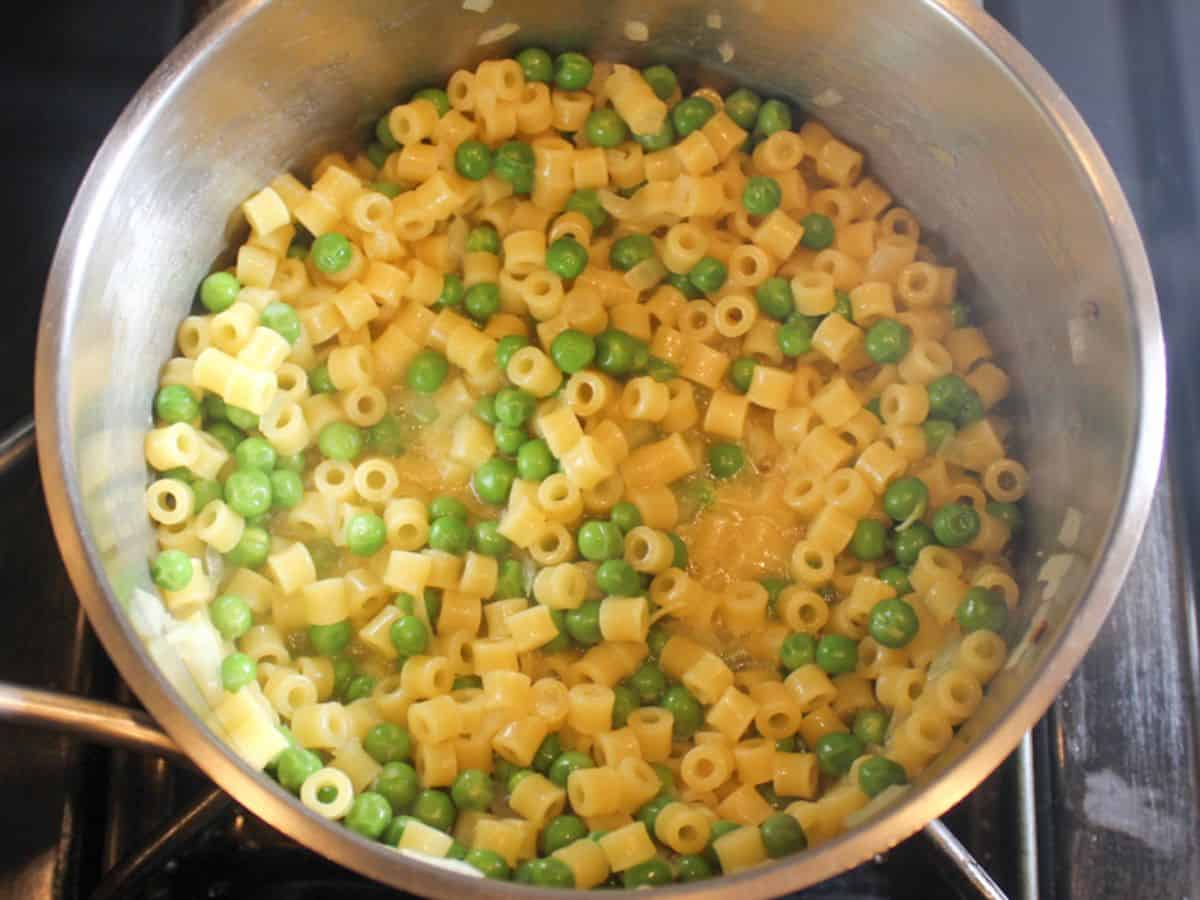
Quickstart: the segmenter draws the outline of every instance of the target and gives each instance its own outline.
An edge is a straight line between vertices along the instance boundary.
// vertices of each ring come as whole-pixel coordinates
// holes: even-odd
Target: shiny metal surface
[[[986,871],[946,826],[938,819],[934,819],[925,826],[924,833],[963,873],[973,888],[983,900],[1008,900],[1008,896],[996,883]]]
[[[528,43],[594,48],[601,56],[666,59],[719,85],[735,78],[789,97],[811,112],[834,91],[841,102],[817,111],[833,129],[868,150],[873,168],[941,239],[968,273],[967,286],[1021,391],[1017,438],[1035,476],[1028,545],[1021,576],[1036,628],[949,752],[894,808],[824,847],[708,886],[669,889],[687,897],[734,889],[748,897],[776,894],[824,879],[896,843],[957,802],[1009,752],[1050,703],[1093,638],[1116,596],[1143,527],[1158,466],[1165,404],[1163,352],[1151,278],[1130,212],[1103,156],[1067,101],[1037,64],[988,17],[961,0],[905,4],[860,0],[834,5],[747,1],[723,6],[724,29],[708,31],[700,7],[686,2],[594,4],[577,10],[544,0],[500,5],[486,17],[434,2],[234,0],[191,35],[140,93],[101,151],[68,219],[49,284],[39,337],[37,415],[47,495],[65,560],[103,643],[152,714],[205,771],[246,806],[308,846],[375,878],[429,895],[450,896],[466,889],[460,877],[404,859],[324,822],[227,753],[177,697],[140,647],[120,611],[134,585],[148,586],[149,529],[141,513],[141,440],[155,378],[199,279],[236,231],[228,213],[274,172],[335,144],[386,106],[397,90],[446,76],[452,65]],[[1075,562],[1045,605],[1036,575],[1045,556],[1069,551]],[[510,18],[524,27],[511,43],[480,49],[476,36]],[[1066,509],[1079,510],[1084,527],[1070,549],[1056,545]],[[625,42],[621,27],[630,17],[647,21],[653,39],[647,46]],[[474,892],[517,897],[517,886],[475,882]],[[729,39],[736,51],[733,64],[720,65],[715,45]]]

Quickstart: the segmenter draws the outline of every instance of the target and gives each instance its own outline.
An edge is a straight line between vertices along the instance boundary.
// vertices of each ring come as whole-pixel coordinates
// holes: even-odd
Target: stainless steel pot
[[[1041,715],[1077,664],[1115,599],[1145,522],[1159,461],[1165,409],[1164,354],[1150,271],[1126,201],[1097,144],[1048,75],[991,19],[963,0],[842,0],[836,3],[736,0],[584,3],[549,0],[500,0],[482,16],[445,0],[231,0],[190,36],[142,89],[99,152],[66,224],[49,282],[39,338],[36,403],[41,465],[57,536],[72,577],[104,645],[149,711],[212,779],[258,815],[306,845],[373,878],[426,895],[521,896],[523,886],[475,881],[402,857],[319,818],[231,754],[184,704],[133,633],[125,611],[133,588],[149,585],[146,560],[153,543],[143,507],[142,441],[159,365],[166,359],[197,282],[237,230],[229,213],[273,174],[337,144],[407,89],[443,79],[455,66],[531,44],[589,49],[598,56],[667,61],[718,86],[740,81],[790,99],[869,153],[871,166],[953,253],[1021,392],[1016,438],[1033,474],[1027,547],[1021,570],[1025,617],[1013,630],[1014,657],[946,754],[899,803],[823,847],[728,879],[672,889],[676,895],[768,896],[815,883],[887,849],[957,802],[994,768]],[[522,26],[518,35],[479,47],[480,34],[508,22]],[[650,41],[636,44],[624,36],[629,19],[646,23]],[[720,30],[705,25],[714,8],[722,14]],[[718,47],[726,41],[736,56],[724,64]]]

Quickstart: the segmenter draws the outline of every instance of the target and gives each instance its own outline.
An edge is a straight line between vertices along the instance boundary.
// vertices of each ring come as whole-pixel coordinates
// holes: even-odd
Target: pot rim
[[[443,897],[468,893],[515,898],[529,895],[526,885],[476,880],[409,857],[323,820],[268,778],[245,764],[179,700],[133,631],[105,580],[99,550],[87,534],[78,474],[71,465],[73,438],[66,393],[64,339],[73,327],[89,251],[99,239],[100,220],[140,142],[189,73],[271,0],[231,0],[197,26],[156,70],[122,114],[98,152],[76,196],[58,244],[46,288],[37,347],[35,399],[39,461],[52,524],[72,582],[103,645],[148,711],[211,779],[270,825],[331,860],[392,886]],[[999,24],[968,0],[923,0],[933,14],[943,16],[1008,71],[1066,143],[1108,218],[1111,241],[1118,250],[1137,348],[1138,426],[1128,464],[1126,489],[1075,614],[1041,660],[1023,697],[950,766],[877,816],[812,851],[712,881],[657,889],[661,896],[700,897],[729,889],[748,899],[783,894],[822,881],[896,845],[957,803],[999,765],[1048,708],[1091,644],[1113,604],[1139,544],[1157,481],[1166,416],[1165,352],[1151,270],[1128,203],[1100,147],[1074,107],[1044,69]],[[555,890],[545,896],[579,896],[577,891]]]

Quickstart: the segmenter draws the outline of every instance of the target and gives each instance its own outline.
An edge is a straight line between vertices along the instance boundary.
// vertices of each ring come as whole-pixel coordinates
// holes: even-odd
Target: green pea
[[[714,876],[713,868],[704,856],[696,854],[688,854],[677,857],[675,861],[675,879],[682,883],[689,883],[708,879]]]
[[[244,438],[243,433],[229,423],[218,421],[210,424],[206,427],[205,431],[215,438],[229,453],[233,453]]]
[[[676,143],[676,134],[670,118],[663,118],[662,124],[657,131],[648,133],[633,133],[633,140],[641,146],[645,152],[652,153],[667,149]]]
[[[628,868],[622,874],[622,885],[627,889],[634,889],[670,885],[673,881],[674,877],[671,867],[665,860],[656,857]]]
[[[572,374],[588,367],[596,356],[596,341],[592,336],[575,329],[566,329],[555,337],[551,345],[551,357],[561,371]]]
[[[782,191],[777,181],[769,176],[755,176],[748,179],[743,191],[742,200],[744,208],[752,215],[765,216],[778,208],[782,200]]]
[[[393,199],[401,194],[404,189],[400,184],[388,181],[378,181],[367,184],[368,189],[384,195],[390,199]]]
[[[897,596],[903,596],[914,591],[909,580],[907,571],[900,566],[891,566],[882,570],[879,574],[880,579],[895,589]]]
[[[302,328],[298,314],[293,307],[283,302],[276,301],[268,304],[260,314],[260,324],[265,327],[281,335],[290,344],[294,345],[301,335]]]
[[[971,318],[969,307],[964,303],[958,302],[951,305],[950,310],[952,327],[957,328],[964,328],[970,325]]]
[[[807,249],[818,250],[824,250],[832,244],[835,234],[835,227],[833,221],[828,217],[819,213],[810,213],[802,218],[801,223],[804,230],[801,242]]]
[[[444,791],[433,789],[425,789],[418,794],[412,806],[412,813],[413,817],[432,827],[449,833],[452,829],[457,816],[457,812],[451,798]]]
[[[684,570],[687,570],[689,557],[687,547],[681,537],[673,532],[668,532],[668,538],[671,540],[674,547],[674,554],[672,563],[672,567]]]
[[[234,453],[235,462],[238,468],[246,470],[254,469],[269,473],[274,468],[277,461],[277,454],[274,448],[265,439],[258,437],[249,437],[240,442]]]
[[[455,152],[455,167],[458,174],[472,181],[480,181],[490,173],[492,166],[492,154],[487,145],[477,140],[467,140],[459,144]]]
[[[376,840],[382,837],[393,816],[391,808],[387,800],[378,793],[368,791],[360,794],[355,798],[343,821],[349,829],[369,839]]]
[[[408,823],[412,821],[412,817],[408,815],[396,815],[389,824],[382,837],[381,842],[393,847],[397,847],[407,827]]]
[[[575,877],[570,867],[561,860],[555,857],[549,857],[533,861],[534,865],[530,874],[533,885],[541,887],[571,889],[575,887]]]
[[[554,81],[557,87],[565,91],[583,91],[592,80],[593,72],[593,66],[590,60],[582,54],[575,52],[566,52],[561,54],[556,58],[554,66]]]
[[[257,676],[257,669],[255,661],[245,653],[235,652],[225,657],[221,664],[220,671],[223,688],[230,693],[234,693],[255,681]]]
[[[964,400],[958,415],[954,420],[959,427],[964,427],[983,418],[985,414],[983,403],[977,392],[971,389]]]
[[[446,854],[446,858],[461,861],[465,860],[468,852],[466,847],[457,841],[454,840]]]
[[[472,478],[472,486],[478,498],[483,502],[500,506],[506,502],[517,473],[515,464],[501,457],[493,457],[477,469]]]
[[[888,487],[884,494],[883,503],[884,511],[894,520],[903,521],[914,515],[921,516],[928,502],[929,493],[927,487],[921,479],[909,476],[898,480]]]
[[[619,684],[613,688],[614,694],[614,703],[612,713],[613,728],[622,728],[626,725],[628,716],[640,706],[638,697],[634,690],[623,684]]]
[[[191,422],[200,415],[200,404],[193,392],[187,386],[176,384],[163,386],[155,395],[154,406],[155,415],[161,420],[168,423]]]
[[[406,383],[413,390],[423,394],[432,394],[440,388],[448,374],[449,366],[445,356],[432,349],[425,349],[416,354],[410,363],[405,375]]]
[[[332,692],[334,697],[343,698],[348,687],[355,676],[354,662],[347,656],[338,656],[333,658],[334,679]],[[311,640],[311,628],[310,630],[310,642]]]
[[[428,645],[429,637],[429,630],[425,623],[416,615],[405,615],[395,620],[390,627],[389,634],[392,645],[401,656],[408,657],[423,653]]]
[[[588,830],[582,819],[574,815],[560,815],[550,820],[545,826],[541,835],[541,845],[542,853],[548,855],[587,836]]]
[[[451,105],[446,91],[440,88],[432,87],[419,90],[413,94],[413,100],[425,100],[433,104],[438,113],[439,117],[445,116],[451,110]]]
[[[543,480],[554,472],[555,460],[544,439],[532,439],[522,443],[517,452],[516,462],[517,472],[522,480],[538,482]]]
[[[579,751],[565,751],[556,758],[547,771],[547,776],[549,780],[558,786],[565,789],[570,774],[578,769],[593,768],[595,764],[591,756]]]
[[[680,292],[688,300],[701,299],[704,295],[691,283],[686,274],[682,273],[669,273],[666,279],[666,283]]]
[[[477,769],[468,769],[459,772],[454,781],[451,790],[451,797],[457,809],[480,811],[488,809],[491,805],[494,798],[495,790],[492,780],[484,771]]]
[[[1020,507],[1014,503],[991,501],[986,504],[986,512],[991,516],[999,520],[1009,528],[1011,534],[1018,534],[1023,528],[1023,517]]]
[[[516,55],[516,59],[522,69],[526,81],[544,83],[548,83],[553,79],[554,71],[554,63],[549,53],[540,48],[526,48]]]
[[[881,757],[873,756],[866,759],[858,768],[858,785],[864,793],[871,797],[875,797],[889,787],[897,785],[903,785],[907,783],[907,773],[901,765],[891,760]]]
[[[775,740],[775,748],[777,752],[786,753],[792,753],[797,752],[797,739],[795,735]]]
[[[348,619],[328,625],[309,625],[308,635],[311,646],[320,656],[334,657],[341,653],[349,645],[352,634],[352,628]]]
[[[772,277],[765,280],[756,290],[756,300],[760,310],[766,315],[779,321],[783,321],[794,312],[794,298],[790,284],[784,277]]]
[[[276,763],[276,776],[281,786],[293,794],[298,794],[303,782],[311,775],[324,766],[323,762],[319,756],[310,750],[299,747],[289,747],[280,754]]]
[[[866,350],[871,359],[880,364],[897,363],[903,359],[910,347],[911,333],[906,326],[892,319],[881,319],[868,330],[865,341]]]
[[[473,412],[477,418],[489,425],[494,426],[499,422],[495,415],[494,402],[494,395],[482,395],[476,402],[473,408]]]
[[[469,514],[465,504],[456,498],[448,495],[439,495],[430,502],[428,509],[428,513],[431,519],[436,519],[446,517],[460,520],[466,522]]]
[[[849,294],[838,289],[835,293],[835,305],[831,314],[841,315],[845,319],[850,322],[854,322],[852,303]]]
[[[383,518],[374,513],[362,513],[352,517],[347,524],[345,536],[347,549],[356,556],[367,557],[371,556],[381,549],[386,540],[386,526]]]
[[[590,113],[586,121],[584,130],[588,141],[595,147],[608,148],[615,148],[625,140],[629,132],[628,127],[614,109],[606,108],[594,110]]]
[[[506,387],[498,391],[494,399],[494,409],[497,420],[502,423],[515,427],[522,427],[532,417],[536,409],[537,401],[531,394],[521,389],[513,387]]]
[[[496,357],[497,363],[501,369],[506,369],[511,358],[518,350],[529,345],[529,339],[523,335],[507,335],[499,340],[497,344]]]
[[[294,508],[303,497],[304,491],[302,478],[298,473],[289,469],[277,469],[269,474],[272,499],[272,508],[284,510]]]
[[[393,811],[397,813],[409,809],[415,800],[419,789],[419,780],[414,768],[406,762],[393,760],[385,763],[376,778],[373,790],[386,798]]]
[[[687,688],[681,685],[674,685],[667,690],[662,701],[663,708],[672,713],[674,720],[674,736],[679,739],[689,739],[699,728],[703,719],[703,710],[700,704]]]
[[[636,341],[631,335],[617,329],[610,329],[601,333],[596,339],[596,351],[595,362],[597,367],[606,374],[617,376],[629,374],[633,369],[637,350]]]
[[[984,630],[1000,633],[1005,630],[1008,622],[1008,608],[1003,596],[999,592],[981,587],[971,587],[956,610],[955,618],[965,633]]]
[[[673,126],[678,136],[682,138],[704,126],[715,113],[715,108],[711,102],[701,96],[693,96],[681,101],[672,108],[670,113]]]
[[[601,591],[611,596],[636,596],[640,591],[640,582],[637,572],[626,562],[622,559],[608,559],[600,564],[596,571],[596,582]]]
[[[667,683],[665,674],[657,664],[647,661],[642,664],[629,678],[629,684],[642,705],[655,705],[660,701],[665,693]]]
[[[761,99],[753,92],[745,88],[739,88],[725,98],[724,111],[738,126],[747,131],[753,129],[756,123],[762,103]]]
[[[224,500],[233,511],[246,518],[260,515],[270,510],[272,498],[270,478],[266,473],[257,469],[236,469],[226,480],[224,487]]]
[[[795,318],[783,325],[777,332],[777,343],[782,353],[789,358],[795,358],[803,355],[811,351],[814,330],[811,324],[804,318]]]
[[[201,304],[211,312],[216,313],[222,312],[232,306],[241,290],[242,286],[238,280],[231,272],[216,272],[207,276],[201,283],[199,294]]]
[[[443,287],[435,304],[435,308],[457,308],[461,306],[465,295],[465,288],[461,277],[454,273],[446,273],[443,278]]]
[[[814,663],[817,649],[817,640],[810,634],[797,632],[789,634],[780,647],[780,664],[789,671]]]
[[[621,558],[624,552],[624,538],[619,528],[610,522],[593,520],[584,523],[579,530],[576,540],[580,554],[589,561],[599,562]]]
[[[851,730],[863,745],[882,745],[886,737],[889,719],[887,715],[880,710],[872,709],[863,709],[856,713]]]
[[[455,517],[445,516],[433,520],[430,526],[428,540],[429,546],[434,549],[455,555],[464,555],[470,547],[471,539],[470,529],[464,520]]]
[[[771,99],[762,103],[759,109],[754,129],[755,137],[768,137],[778,131],[788,130],[792,129],[792,114],[788,106],[779,100]]]
[[[334,422],[324,426],[318,434],[318,448],[323,456],[329,459],[353,462],[362,452],[365,441],[361,429],[348,423]]]
[[[374,130],[376,141],[389,151],[394,151],[400,149],[400,144],[396,140],[390,129],[389,119],[389,115],[385,114],[377,120]]]
[[[858,645],[853,639],[840,635],[828,634],[821,637],[818,641],[815,656],[816,663],[829,675],[838,675],[851,673],[856,669],[858,660]]]
[[[213,625],[225,640],[235,641],[247,632],[253,624],[253,616],[249,605],[239,596],[226,594],[215,598],[209,605],[209,615]]]
[[[777,577],[766,577],[759,580],[759,583],[766,589],[768,596],[768,608],[772,613],[776,612],[779,597],[784,589],[790,586],[791,582],[785,578]]]
[[[594,229],[599,229],[607,223],[609,217],[599,200],[597,192],[593,189],[581,189],[575,191],[568,200],[566,206],[566,211],[578,213],[586,217]]]
[[[483,555],[495,558],[502,557],[508,554],[511,549],[511,542],[498,531],[499,525],[496,521],[482,521],[476,524],[474,531],[474,547],[476,551]]]
[[[780,858],[807,848],[807,840],[803,828],[796,819],[786,813],[775,813],[769,817],[759,826],[761,835],[768,854],[772,858]]]
[[[733,822],[729,820],[718,820],[711,825],[709,843],[705,852],[708,859],[715,865],[719,864],[719,860],[713,849],[713,844],[721,837],[743,827],[740,823]]]
[[[584,602],[580,607],[569,610],[565,613],[565,625],[567,633],[575,640],[587,647],[599,643],[602,639],[599,622],[599,617],[601,601],[594,599]]]
[[[565,279],[572,279],[581,274],[588,264],[588,252],[581,244],[572,237],[567,236],[559,238],[552,242],[547,249],[545,257],[545,264],[547,269]]]
[[[915,522],[907,529],[896,534],[893,546],[893,551],[898,563],[907,566],[915,564],[920,553],[924,548],[934,543],[936,539],[933,530],[922,522]]]
[[[933,532],[938,542],[947,547],[956,548],[964,546],[969,543],[978,535],[981,525],[980,516],[971,506],[959,503],[951,503],[943,506],[934,513],[932,521]]]
[[[880,645],[891,648],[901,648],[911,642],[919,630],[919,620],[912,606],[904,600],[896,597],[882,600],[875,604],[869,616],[868,625],[869,633]]]
[[[501,563],[495,595],[496,599],[502,599],[525,596],[523,567],[519,561],[509,559]]]
[[[544,738],[534,756],[531,763],[533,770],[545,774],[550,768],[553,763],[562,752],[561,741],[557,733],[551,733]]]
[[[381,722],[371,728],[363,739],[363,749],[374,759],[382,765],[393,762],[408,760],[411,756],[412,740],[407,730],[391,722]]]
[[[247,431],[258,428],[259,423],[259,417],[248,411],[232,405],[226,404],[225,409],[225,413],[230,423],[242,431]]]
[[[382,169],[385,165],[390,154],[389,149],[379,142],[372,142],[366,148],[365,155],[369,161],[376,170]]]
[[[881,522],[871,519],[862,519],[858,523],[851,539],[849,547],[850,552],[858,559],[866,561],[876,560],[883,556],[887,549],[887,530]]]
[[[511,426],[498,422],[493,429],[493,437],[498,451],[507,456],[515,455],[523,444],[529,441],[529,437],[525,429]]]
[[[678,377],[678,369],[672,364],[664,360],[657,357],[651,357],[647,366],[647,374],[656,381],[662,383],[671,381]]]
[[[461,675],[456,677],[452,683],[452,692],[469,689],[482,689],[482,679],[476,675]]]
[[[613,267],[625,273],[640,263],[654,257],[654,246],[649,236],[641,233],[636,233],[621,237],[614,242],[610,249],[610,262]]]
[[[532,150],[527,144],[516,140],[507,142],[497,149],[493,158],[493,172],[501,180],[509,183],[516,195],[527,195],[532,192],[534,175],[534,158]]]
[[[164,590],[173,591],[181,590],[189,584],[193,576],[193,567],[191,559],[186,553],[181,550],[172,549],[160,552],[151,563],[151,576],[156,585]]]
[[[934,454],[956,435],[956,428],[954,423],[943,419],[929,418],[922,425],[928,453]]]
[[[837,777],[847,773],[856,759],[863,753],[864,747],[861,741],[852,734],[843,732],[833,732],[824,735],[817,740],[815,748],[819,766],[827,775]]]
[[[628,501],[620,501],[609,511],[610,519],[625,535],[631,530],[643,524],[642,516],[636,505]]]
[[[310,391],[315,394],[326,394],[335,393],[337,390],[330,377],[327,366],[323,364],[307,372],[307,376]]]
[[[744,465],[744,455],[742,449],[735,444],[722,442],[710,445],[707,451],[709,467],[715,477],[722,479],[733,477],[740,472]]]
[[[637,810],[636,815],[637,819],[643,823],[651,835],[653,835],[658,815],[665,807],[674,801],[674,797],[664,792],[657,795]]]
[[[511,870],[505,858],[495,851],[482,848],[474,848],[467,852],[464,861],[479,871],[487,878],[495,880],[509,880],[511,876]]]
[[[499,234],[493,226],[485,224],[476,227],[469,233],[465,247],[467,253],[484,252],[499,255],[501,248]]]
[[[262,527],[247,525],[234,548],[224,555],[229,565],[236,567],[257,568],[264,564],[269,554],[271,537],[267,530]]]
[[[676,75],[670,67],[660,64],[656,64],[642,70],[642,76],[660,100],[668,100],[678,87],[678,80]]]
[[[931,418],[957,420],[972,389],[960,376],[951,374],[940,377],[929,383],[927,388]]]
[[[688,272],[689,281],[698,289],[707,294],[716,293],[724,284],[727,277],[727,269],[722,261],[710,256],[704,256]]]
[[[317,269],[326,274],[335,274],[344,270],[351,262],[353,258],[353,248],[348,238],[343,234],[336,232],[329,232],[319,236],[314,240],[310,252],[310,258]]]
[[[286,256],[290,259],[297,259],[301,261],[307,260],[310,248],[308,244],[299,239],[294,239],[287,249]]]

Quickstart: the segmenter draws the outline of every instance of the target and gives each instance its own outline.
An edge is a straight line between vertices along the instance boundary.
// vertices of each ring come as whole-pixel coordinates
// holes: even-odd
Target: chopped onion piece
[[[649,27],[645,22],[638,20],[627,20],[624,26],[624,35],[629,40],[637,42],[646,42],[649,38]]]
[[[730,41],[726,40],[719,43],[717,50],[722,62],[728,63],[733,60],[735,53],[734,49]]]
[[[706,19],[706,24],[709,29],[716,30],[720,30],[723,26],[723,19],[721,13],[717,11],[712,11],[707,14]]]
[[[1073,548],[1079,537],[1082,521],[1081,513],[1075,507],[1068,507],[1065,514],[1058,536],[1059,543],[1067,549]]]
[[[494,0],[463,0],[462,8],[467,11],[479,13],[485,13],[491,9],[494,4]]]
[[[477,40],[477,45],[482,46],[500,41],[516,33],[520,30],[520,26],[515,23],[509,22],[483,32]]]
[[[843,102],[843,97],[839,92],[832,88],[826,88],[813,98],[813,104],[820,108],[830,108],[838,105]]]

